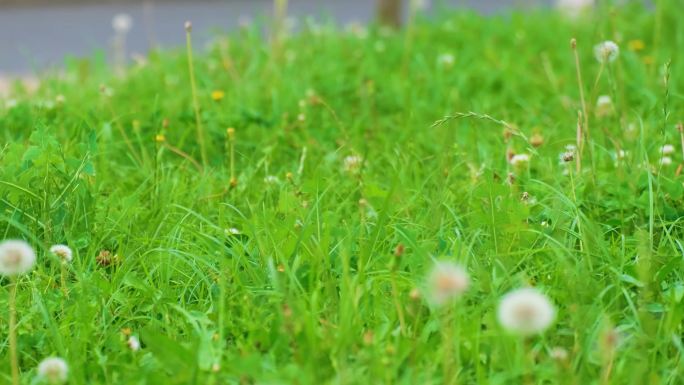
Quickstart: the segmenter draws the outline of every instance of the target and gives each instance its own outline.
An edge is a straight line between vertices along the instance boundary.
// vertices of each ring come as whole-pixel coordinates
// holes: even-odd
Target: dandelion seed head
[[[509,161],[512,166],[521,168],[526,166],[529,164],[530,160],[530,156],[527,154],[522,153],[524,154],[516,154],[511,157]]]
[[[670,155],[674,153],[675,151],[675,147],[671,144],[666,144],[661,147],[661,154],[664,155]]]
[[[55,255],[59,257],[63,262],[71,262],[73,258],[73,253],[71,249],[67,246],[62,244],[56,244],[58,245],[54,245],[50,248],[50,252]]]
[[[619,46],[613,41],[608,40],[597,44],[594,48],[594,53],[596,58],[599,62],[604,64],[614,62],[619,55]]]
[[[671,157],[667,156],[663,156],[660,160],[660,165],[664,166],[668,166],[672,165],[673,161]]]
[[[32,247],[26,242],[22,240],[6,240],[0,243],[0,275],[11,276],[15,276],[25,274],[33,268],[36,260],[36,256]]]
[[[132,17],[125,13],[121,13],[116,15],[112,19],[112,27],[116,33],[120,34],[124,34],[128,32],[132,28],[133,22]]]
[[[449,53],[444,53],[439,55],[437,60],[439,65],[446,68],[449,68],[453,66],[455,62],[455,58],[453,54]]]
[[[567,350],[565,348],[561,347],[553,347],[549,353],[549,355],[553,360],[560,361],[566,361],[569,355]]]
[[[355,173],[359,171],[363,162],[363,158],[361,156],[355,155],[349,155],[343,159],[343,169],[347,172],[351,173]]]
[[[525,336],[541,333],[550,326],[555,317],[555,311],[553,305],[546,296],[535,289],[531,288],[523,288],[509,292],[502,298],[498,308],[497,316],[499,322],[503,328],[513,333]]]
[[[452,262],[442,261],[435,264],[428,276],[428,290],[429,298],[435,305],[441,305],[449,301],[457,298],[463,295],[469,286],[470,280],[466,270],[461,266]]]
[[[128,339],[127,341],[127,345],[131,351],[136,351],[140,350],[141,345],[139,339],[135,336],[131,335]]]
[[[38,376],[50,384],[54,385],[66,383],[68,376],[68,365],[62,358],[56,357],[49,357],[40,362],[37,369]]]

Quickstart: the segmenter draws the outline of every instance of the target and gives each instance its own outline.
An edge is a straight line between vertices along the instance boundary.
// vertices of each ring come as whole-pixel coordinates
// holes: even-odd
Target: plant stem
[[[200,146],[200,149],[203,166],[207,166],[207,156],[203,128],[201,123],[199,101],[198,101],[196,81],[194,71],[193,60],[192,45],[191,32],[192,28],[190,23],[186,21],[186,43],[188,66],[189,74],[190,78],[193,103],[198,142]]]
[[[12,378],[12,385],[19,385],[19,368],[17,350],[17,339],[16,300],[16,292],[17,282],[15,277],[10,278],[9,290],[9,342],[11,366]]]
[[[581,72],[579,56],[577,50],[577,43],[574,37],[571,41],[571,47],[573,51],[574,58],[576,70],[576,75],[577,79],[581,105],[582,110],[583,120],[584,133],[588,141],[589,136],[588,117],[586,101],[584,93],[584,89],[582,77]]]

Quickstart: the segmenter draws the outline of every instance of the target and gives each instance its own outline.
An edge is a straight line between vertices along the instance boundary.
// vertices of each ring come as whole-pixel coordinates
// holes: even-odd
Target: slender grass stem
[[[15,277],[10,278],[9,291],[9,343],[11,367],[12,379],[12,385],[20,385],[19,368],[17,346],[17,328],[16,305],[17,282]]]
[[[186,37],[186,44],[188,68],[191,86],[192,95],[198,143],[200,147],[201,157],[203,166],[206,166],[208,162],[206,147],[205,142],[205,137],[201,121],[199,102],[197,92],[197,88],[194,70],[193,59],[192,39],[191,35],[192,29],[192,25],[189,21],[185,23]]]

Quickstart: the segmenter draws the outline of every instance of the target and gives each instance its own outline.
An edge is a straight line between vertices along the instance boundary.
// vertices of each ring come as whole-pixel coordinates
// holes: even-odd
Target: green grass
[[[400,33],[371,27],[365,37],[335,27],[303,24],[301,32],[273,45],[263,41],[259,26],[217,39],[211,49],[194,57],[200,118],[206,145],[206,164],[201,160],[186,52],[152,52],[146,65],[133,65],[123,77],[113,76],[101,60],[72,60],[65,75],[45,77],[38,93],[15,92],[16,106],[0,109],[0,238],[24,238],[37,247],[38,264],[32,273],[21,278],[18,295],[21,384],[33,384],[37,363],[46,356],[60,355],[70,363],[70,384],[679,384],[683,382],[684,246],[681,242],[684,188],[678,168],[683,163],[677,122],[684,118],[684,27],[681,0],[662,0],[650,11],[636,5],[600,8],[594,15],[573,20],[549,11],[481,17],[471,13],[443,12]],[[496,320],[497,301],[510,289],[533,285],[548,295],[557,307],[556,323],[541,335],[523,339],[502,331]],[[467,267],[473,285],[461,300],[441,310],[414,295],[436,259],[456,260]],[[559,163],[559,153],[575,140],[580,99],[570,38],[576,37],[587,103],[590,138],[583,151],[581,170]],[[7,289],[0,290],[0,383],[10,383],[7,337]],[[76,254],[68,269],[68,298],[60,289],[60,264],[46,252],[53,243],[70,244]],[[592,47],[603,40],[615,40],[621,47],[620,57],[601,71]],[[508,150],[532,155],[528,168],[514,169],[506,160]],[[235,187],[231,187],[228,127],[235,127]],[[615,106],[608,115],[596,116],[597,96],[610,95]],[[660,166],[660,146],[675,144],[672,166]],[[344,158],[355,154],[364,159],[356,173],[344,170]],[[142,350],[131,353],[122,330],[140,337]],[[622,341],[613,353],[603,345],[615,327]],[[106,267],[95,259],[104,249],[119,257]],[[556,361],[549,355],[556,346],[568,350],[567,361]],[[440,64],[439,56],[453,54],[454,66]],[[541,134],[544,143],[535,149],[527,139]],[[222,101],[211,100],[214,89],[226,92]],[[644,50],[631,50],[634,39],[644,42]],[[402,257],[393,256],[398,243],[406,246]],[[404,315],[406,327],[402,334],[397,309]],[[619,149],[628,152],[624,160],[615,161]]]

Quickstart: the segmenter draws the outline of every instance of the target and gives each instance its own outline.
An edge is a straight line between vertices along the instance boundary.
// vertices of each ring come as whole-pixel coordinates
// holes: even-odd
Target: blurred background
[[[109,53],[116,42],[113,29],[113,17],[118,14],[130,15],[128,30],[124,33],[127,55],[143,54],[153,46],[170,47],[183,45],[185,37],[183,25],[187,19],[193,22],[193,33],[199,47],[217,31],[229,31],[273,14],[274,0],[111,0],[107,1],[87,0],[0,0],[0,77],[23,76],[48,69],[59,68],[67,56],[88,56],[96,52]],[[288,17],[300,23],[308,16],[322,22],[331,20],[341,25],[356,23],[365,23],[378,17],[392,18],[394,12],[405,16],[408,0],[289,0],[287,6]],[[503,12],[510,7],[521,8],[551,4],[554,0],[411,0],[427,12],[443,6],[470,8],[484,13]],[[402,9],[397,10],[391,9],[397,5]]]

